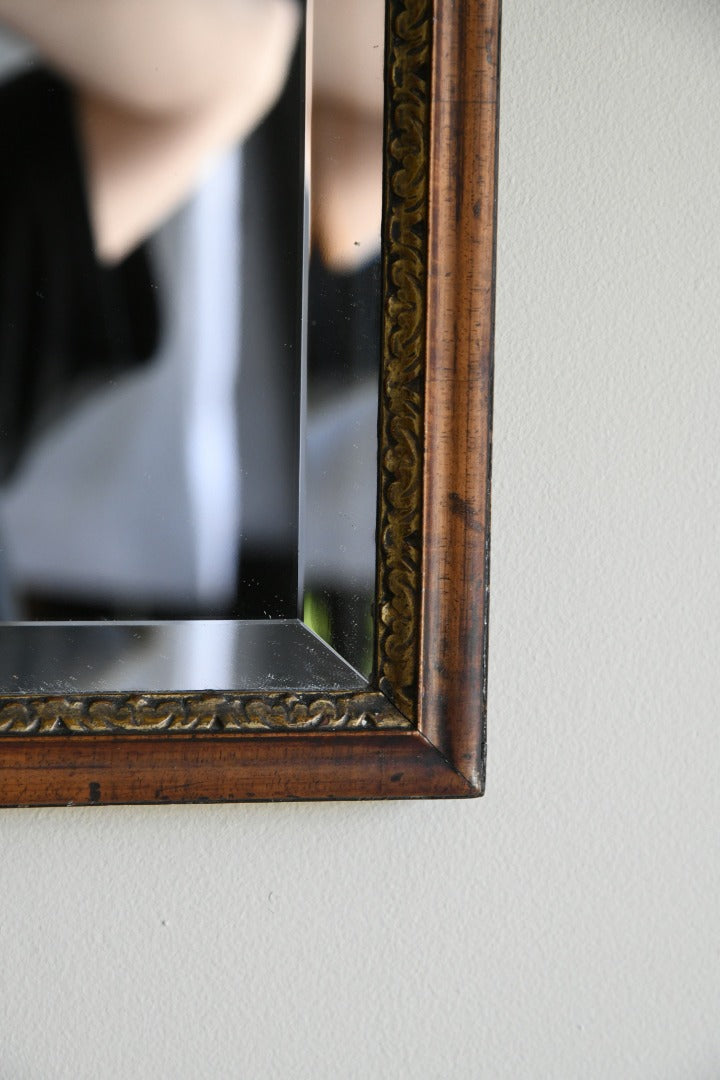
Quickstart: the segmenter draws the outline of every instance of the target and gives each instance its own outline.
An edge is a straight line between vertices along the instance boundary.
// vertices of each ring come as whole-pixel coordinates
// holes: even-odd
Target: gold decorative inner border
[[[0,697],[0,736],[192,733],[247,733],[354,730],[408,727],[380,693],[326,694],[261,693],[189,694],[180,696],[153,694],[111,694],[83,697]]]
[[[389,0],[386,48],[386,119],[383,238],[385,243],[383,273],[384,304],[382,385],[380,399],[380,484],[378,522],[377,632],[376,653],[377,685],[407,718],[415,720],[418,690],[422,495],[422,439],[423,431],[428,193],[429,97],[432,0]]]
[[[57,696],[9,695],[0,698],[0,737],[63,735],[249,734],[312,731],[412,729],[416,709],[419,649],[423,398],[430,41],[432,0],[388,0],[386,55],[387,64],[383,243],[383,359],[379,427],[378,571],[376,601],[376,684],[379,689],[352,693],[278,693],[116,694]]]

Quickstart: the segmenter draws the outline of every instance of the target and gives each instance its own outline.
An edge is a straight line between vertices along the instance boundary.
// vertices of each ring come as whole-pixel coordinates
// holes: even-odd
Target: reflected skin
[[[312,199],[312,232],[314,245],[330,269],[348,273],[379,254],[380,244],[383,113],[384,31],[384,0],[314,0],[313,30]]]
[[[102,262],[118,262],[175,210],[197,184],[209,158],[247,136],[271,109],[283,88],[299,28],[300,11],[294,0],[0,0],[0,19],[32,41],[42,53],[76,87],[78,120],[83,142],[95,247]],[[379,252],[382,149],[384,0],[314,0],[312,21],[313,105],[312,217],[313,243],[330,268],[349,272]]]
[[[92,224],[98,258],[110,264],[123,258],[183,201],[200,179],[209,159],[248,135],[272,108],[284,85],[299,29],[299,9],[294,0],[19,0],[0,0],[0,20],[32,41],[53,66],[71,81],[76,89],[78,118],[85,155]]]

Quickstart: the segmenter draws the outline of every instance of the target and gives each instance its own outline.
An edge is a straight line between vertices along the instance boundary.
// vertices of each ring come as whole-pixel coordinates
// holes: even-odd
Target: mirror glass
[[[266,0],[99,0],[95,3],[0,0],[0,329],[0,688],[1,692],[360,687],[371,669],[380,333],[380,247],[384,18],[382,2]]]

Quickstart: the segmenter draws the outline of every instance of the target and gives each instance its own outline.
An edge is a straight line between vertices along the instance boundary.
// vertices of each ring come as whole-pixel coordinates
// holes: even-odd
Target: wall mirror
[[[349,798],[460,797],[481,794],[484,780],[499,0],[344,0],[194,0],[54,6],[0,0],[0,296],[0,805],[43,805]]]

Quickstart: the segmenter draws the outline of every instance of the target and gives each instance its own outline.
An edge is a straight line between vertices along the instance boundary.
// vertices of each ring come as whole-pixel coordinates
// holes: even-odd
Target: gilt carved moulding
[[[134,734],[243,733],[360,730],[377,730],[411,726],[388,707],[384,695],[370,692],[343,695],[249,694],[214,694],[177,696],[141,694],[131,695],[109,695],[79,699],[52,697],[21,701],[5,698],[0,706],[0,736]]]
[[[427,0],[410,0],[403,4],[391,4],[388,31],[387,129],[386,136],[383,363],[380,409],[380,507],[378,527],[378,638],[377,667],[380,688],[406,716],[414,716],[417,693],[419,646],[419,605],[421,565],[422,451],[424,392],[426,265],[428,199],[429,91],[430,68],[430,6]]]

